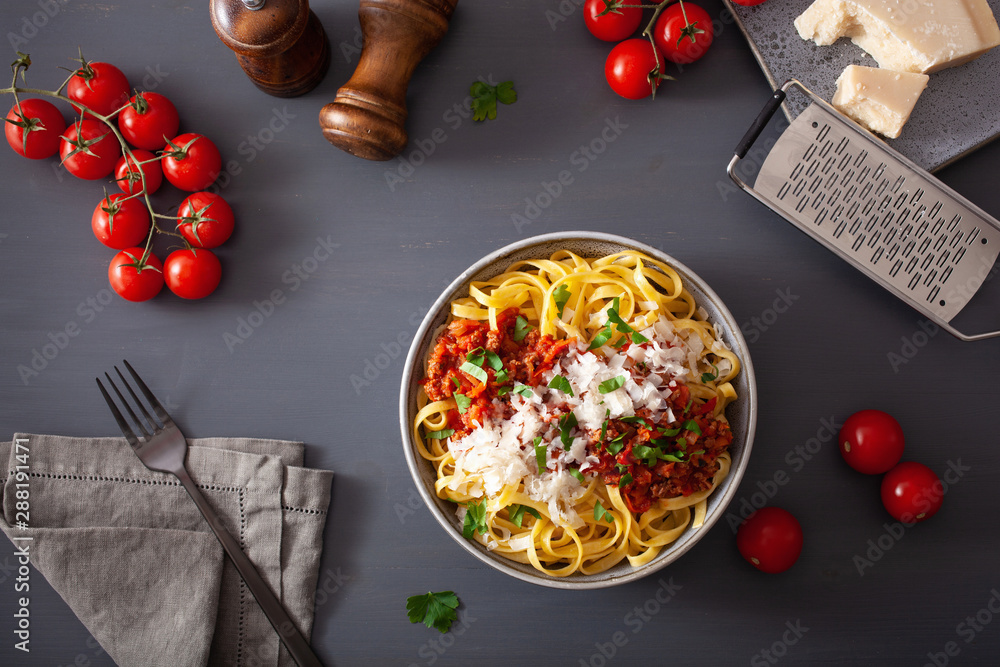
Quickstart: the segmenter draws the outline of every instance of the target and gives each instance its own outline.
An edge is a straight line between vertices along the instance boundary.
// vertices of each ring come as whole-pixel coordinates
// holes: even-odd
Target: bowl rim
[[[646,244],[626,237],[602,232],[568,231],[532,236],[501,247],[478,260],[454,279],[434,301],[414,335],[404,365],[399,394],[400,424],[404,453],[411,477],[423,501],[437,522],[464,550],[491,567],[522,581],[551,588],[570,590],[607,588],[644,578],[674,562],[694,546],[722,516],[735,495],[747,467],[755,435],[757,416],[757,386],[747,344],[737,323],[721,299],[701,277],[669,254]],[[423,358],[417,358],[424,340],[445,306],[479,273],[510,255],[534,247],[569,241],[588,241],[610,243],[636,250],[668,264],[681,275],[687,288],[689,280],[711,302],[727,332],[735,341],[747,387],[747,430],[740,457],[730,469],[728,480],[717,499],[717,510],[708,514],[695,539],[689,539],[665,556],[661,553],[647,564],[632,569],[618,576],[599,579],[585,579],[586,575],[556,577],[537,572],[524,572],[511,565],[512,561],[490,554],[481,543],[466,539],[442,510],[422,479],[420,467],[427,462],[418,457],[412,437],[412,419],[410,415],[410,389],[416,369],[424,370]]]

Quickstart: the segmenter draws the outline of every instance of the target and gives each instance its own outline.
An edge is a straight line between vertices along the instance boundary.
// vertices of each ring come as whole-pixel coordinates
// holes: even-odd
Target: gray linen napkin
[[[123,667],[157,665],[291,666],[295,665],[184,488],[174,476],[150,471],[139,461],[123,438],[83,438],[16,433],[13,442],[0,443],[2,502],[0,528],[8,537],[33,538],[15,542],[18,547],[28,544],[31,562],[60,595],[116,663]],[[311,634],[316,586],[333,472],[303,468],[304,445],[295,442],[234,438],[189,439],[187,466],[192,477],[307,638]],[[27,528],[18,528],[17,481],[25,482],[26,472],[30,507]]]

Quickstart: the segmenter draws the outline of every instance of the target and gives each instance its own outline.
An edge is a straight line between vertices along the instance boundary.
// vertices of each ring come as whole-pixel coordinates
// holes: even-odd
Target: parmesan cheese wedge
[[[866,128],[890,138],[898,138],[929,78],[926,74],[900,72],[863,66],[849,65],[837,80],[837,89],[832,101],[833,106]]]
[[[974,59],[1000,44],[1000,28],[986,0],[816,0],[793,22],[800,36],[819,45],[830,45],[841,37],[846,37],[873,57],[882,68],[904,72],[928,73],[963,64]]]

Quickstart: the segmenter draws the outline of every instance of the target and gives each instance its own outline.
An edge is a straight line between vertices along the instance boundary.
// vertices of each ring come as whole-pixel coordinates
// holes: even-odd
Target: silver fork
[[[156,416],[152,417],[117,366],[113,367],[144,420],[138,417],[109,374],[105,373],[106,378],[136,428],[130,426],[98,377],[97,383],[123,434],[142,463],[151,470],[175,475],[190,495],[213,531],[292,657],[300,667],[323,667],[321,663],[278,599],[196,486],[185,467],[187,444],[184,436],[169,415],[128,362],[124,361],[125,366]]]

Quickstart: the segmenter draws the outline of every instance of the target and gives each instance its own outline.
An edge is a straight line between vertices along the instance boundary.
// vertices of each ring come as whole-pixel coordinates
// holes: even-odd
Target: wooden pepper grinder
[[[323,134],[330,143],[353,155],[371,160],[389,160],[402,152],[409,141],[404,125],[407,115],[406,92],[411,77],[417,65],[439,42],[447,31],[450,19],[459,0],[361,0],[359,14],[364,43],[359,63],[351,79],[338,91],[335,100],[322,108],[319,119]]]
[[[210,0],[210,10],[213,27],[222,41],[235,52],[239,63],[252,82],[265,93],[280,97],[292,97],[304,94],[315,87],[323,78],[330,64],[330,49],[326,35],[317,16],[310,10],[308,0]]]

